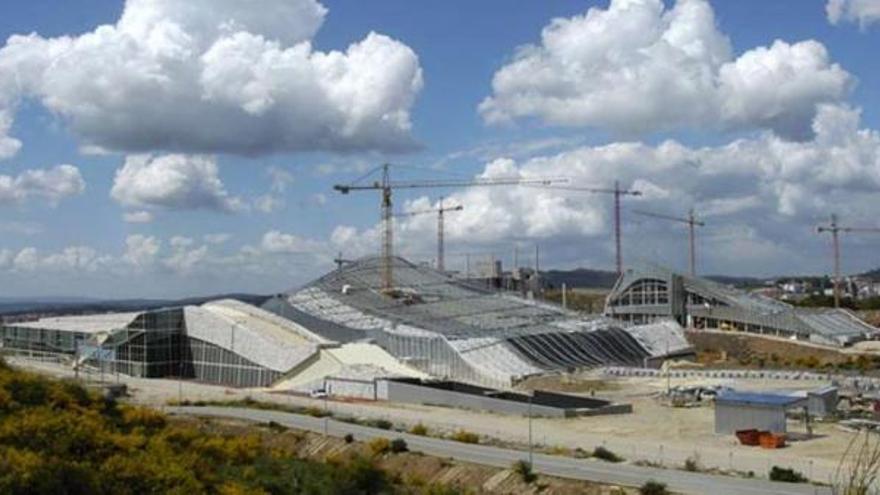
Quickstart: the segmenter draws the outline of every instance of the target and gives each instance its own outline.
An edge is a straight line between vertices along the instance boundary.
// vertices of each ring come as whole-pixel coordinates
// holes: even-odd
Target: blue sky
[[[37,0],[4,4],[0,38],[35,32],[37,36],[0,50],[0,133],[21,144],[13,151],[0,145],[0,212],[0,295],[175,296],[233,291],[273,292],[294,286],[326,271],[338,250],[356,256],[374,253],[378,194],[335,195],[332,184],[351,180],[384,161],[409,166],[395,171],[399,178],[498,176],[569,176],[574,183],[603,186],[616,179],[649,192],[635,208],[675,214],[695,207],[710,223],[700,240],[702,272],[759,275],[828,271],[828,240],[813,234],[814,226],[834,210],[849,224],[877,225],[880,144],[880,71],[872,47],[880,46],[876,11],[859,11],[858,2],[832,0],[840,14],[832,20],[826,0],[722,1],[684,0],[657,7],[656,0],[520,2],[449,2],[272,0],[256,15],[233,0],[184,12],[159,0],[131,0],[124,22],[103,37],[89,34],[102,25],[115,26],[123,14],[124,2]],[[510,258],[514,247],[530,251],[539,243],[545,255],[544,266],[610,268],[613,261],[607,199],[517,188],[505,191],[474,189],[402,192],[395,197],[399,210],[429,207],[443,193],[466,206],[458,219],[451,218],[447,266],[462,268],[463,256]],[[655,262],[683,268],[684,237],[674,225],[656,225],[626,214],[624,257],[633,262]],[[344,81],[324,82],[319,90],[298,82],[301,59],[276,58],[254,74],[240,75],[271,55],[300,44],[311,39],[309,70],[334,74],[317,60],[331,51],[362,44],[371,61],[346,60]],[[398,251],[414,259],[432,261],[434,219],[415,217],[399,222]],[[877,267],[877,238],[846,238],[848,272]],[[182,70],[158,50],[194,46]],[[541,32],[556,18],[571,20],[553,34],[556,45],[542,44]],[[208,64],[203,56],[226,40],[228,50]],[[160,77],[169,93],[150,87],[140,76]],[[627,28],[657,35],[627,39]],[[2,128],[3,109],[12,121],[8,133]],[[771,74],[754,75],[759,66],[772,67]],[[369,41],[371,31],[388,38]]]

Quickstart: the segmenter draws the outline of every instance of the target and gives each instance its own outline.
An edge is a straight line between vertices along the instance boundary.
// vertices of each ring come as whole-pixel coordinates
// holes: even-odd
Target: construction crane
[[[393,215],[397,217],[407,217],[433,213],[437,213],[438,217],[437,232],[437,256],[436,267],[438,271],[445,272],[445,250],[444,246],[445,214],[451,212],[462,211],[464,207],[460,204],[453,207],[445,207],[443,204],[445,198],[441,197],[439,201],[439,207],[432,209],[414,211]]]
[[[379,190],[381,195],[382,243],[381,255],[382,269],[382,286],[384,292],[389,293],[393,291],[393,231],[392,192],[396,189],[435,188],[486,186],[530,185],[549,185],[567,181],[563,179],[531,179],[509,178],[461,180],[442,180],[408,181],[393,182],[390,177],[390,164],[385,164],[381,167],[382,171],[381,182],[377,181],[370,184],[360,184],[334,185],[333,189],[345,195],[355,191]]]
[[[696,277],[696,254],[695,231],[695,227],[700,227],[705,226],[705,223],[697,220],[693,209],[691,209],[685,218],[639,210],[633,210],[633,213],[643,216],[676,222],[687,224],[689,233],[689,265],[690,275]]]
[[[830,232],[832,237],[834,264],[834,278],[833,282],[834,302],[835,309],[840,307],[840,263],[840,248],[839,233],[880,233],[880,228],[866,227],[843,227],[838,224],[838,219],[836,214],[832,214],[830,220],[830,224],[817,227],[817,232],[820,233]]]
[[[625,196],[642,196],[641,192],[637,190],[627,190],[620,187],[619,181],[615,181],[613,189],[609,188],[582,187],[576,186],[554,186],[548,189],[585,192],[600,194],[609,194],[613,195],[614,201],[614,234],[616,257],[616,267],[618,275],[622,274],[623,270],[621,239],[621,198]]]

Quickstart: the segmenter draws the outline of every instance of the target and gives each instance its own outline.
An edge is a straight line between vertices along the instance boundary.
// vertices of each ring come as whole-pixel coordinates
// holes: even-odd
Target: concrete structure
[[[426,381],[415,379],[382,379],[377,382],[377,396],[381,399],[398,402],[458,408],[504,414],[540,417],[564,417],[587,416],[606,414],[621,414],[633,412],[629,404],[615,404],[605,400],[549,392],[535,391],[531,397],[527,394],[496,390],[457,382],[441,381]]]
[[[715,434],[732,434],[737,431],[753,429],[783,434],[787,432],[786,421],[786,412],[790,409],[797,407],[806,406],[806,399],[790,395],[750,393],[727,391],[715,398]]]
[[[878,338],[878,329],[862,321],[848,311],[836,309],[817,309],[797,308],[777,300],[725,286],[705,279],[681,275],[659,267],[650,267],[637,270],[627,270],[618,280],[607,299],[605,311],[606,316],[630,324],[642,324],[670,318],[683,325],[694,328],[708,328],[746,332],[790,338],[835,346],[848,346],[860,341]]]
[[[300,289],[271,299],[263,307],[308,328],[314,332],[343,343],[371,339],[397,359],[433,377],[507,389],[528,376],[610,365],[641,366],[654,358],[690,349],[680,325],[671,320],[653,322],[643,326],[623,325],[599,315],[585,316],[557,306],[473,285],[428,267],[415,265],[399,258],[393,258],[395,287],[389,292],[382,289],[382,259],[369,257],[348,264]]]
[[[815,389],[799,391],[791,395],[806,400],[807,411],[811,417],[820,418],[828,417],[836,412],[839,398],[838,387],[832,386],[828,386]]]
[[[271,385],[284,389],[298,389],[305,392],[322,387],[326,376],[369,378],[390,376],[421,377],[425,375],[401,363],[374,344],[365,342],[342,345],[311,331],[295,322],[254,306],[233,300],[219,300],[196,306],[188,306],[146,312],[57,317],[14,323],[0,327],[0,347],[6,352],[32,357],[67,361],[71,366],[96,368],[107,373],[117,372],[133,376],[151,378],[180,378],[239,387],[267,387]]]

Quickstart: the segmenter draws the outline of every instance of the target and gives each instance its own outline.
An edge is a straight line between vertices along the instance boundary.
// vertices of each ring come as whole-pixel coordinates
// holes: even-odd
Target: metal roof
[[[87,315],[47,317],[32,321],[10,323],[5,326],[72,332],[89,333],[109,332],[127,327],[141,312],[126,312],[124,313],[112,313]]]
[[[804,401],[804,398],[790,395],[772,394],[749,392],[726,391],[716,397],[716,404],[728,404],[745,405],[763,407],[788,408],[796,405]]]

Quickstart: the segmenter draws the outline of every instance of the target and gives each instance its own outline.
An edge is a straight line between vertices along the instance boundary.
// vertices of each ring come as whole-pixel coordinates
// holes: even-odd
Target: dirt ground
[[[595,396],[633,404],[633,414],[562,419],[536,418],[532,421],[535,442],[550,450],[583,449],[589,451],[598,446],[604,446],[631,462],[639,461],[679,468],[690,458],[698,458],[701,467],[752,473],[763,478],[774,465],[796,469],[814,480],[826,482],[830,480],[852,436],[833,424],[814,425],[815,439],[791,442],[787,448],[777,451],[739,445],[733,436],[714,435],[714,409],[710,406],[687,409],[662,406],[655,396],[667,388],[666,378],[619,378],[608,380],[601,376],[589,373],[567,378],[566,387],[577,388],[580,380],[592,387],[602,386]],[[494,438],[525,446],[528,438],[528,418],[438,407],[380,402],[330,400],[325,405],[334,414],[374,419],[387,419],[402,428],[424,423],[434,434],[448,434],[462,429],[482,435],[484,441]],[[178,399],[219,401],[249,398],[286,405],[325,407],[324,401],[298,396],[177,381],[120,377],[129,387],[134,402],[156,406]],[[670,385],[725,385],[744,390],[776,389],[793,390],[823,385],[817,382],[713,379],[673,379]],[[55,365],[16,361],[12,363],[49,374],[70,376],[70,370]],[[788,430],[795,433],[804,431],[803,425],[792,420]],[[109,381],[115,380],[116,376],[104,376]]]

